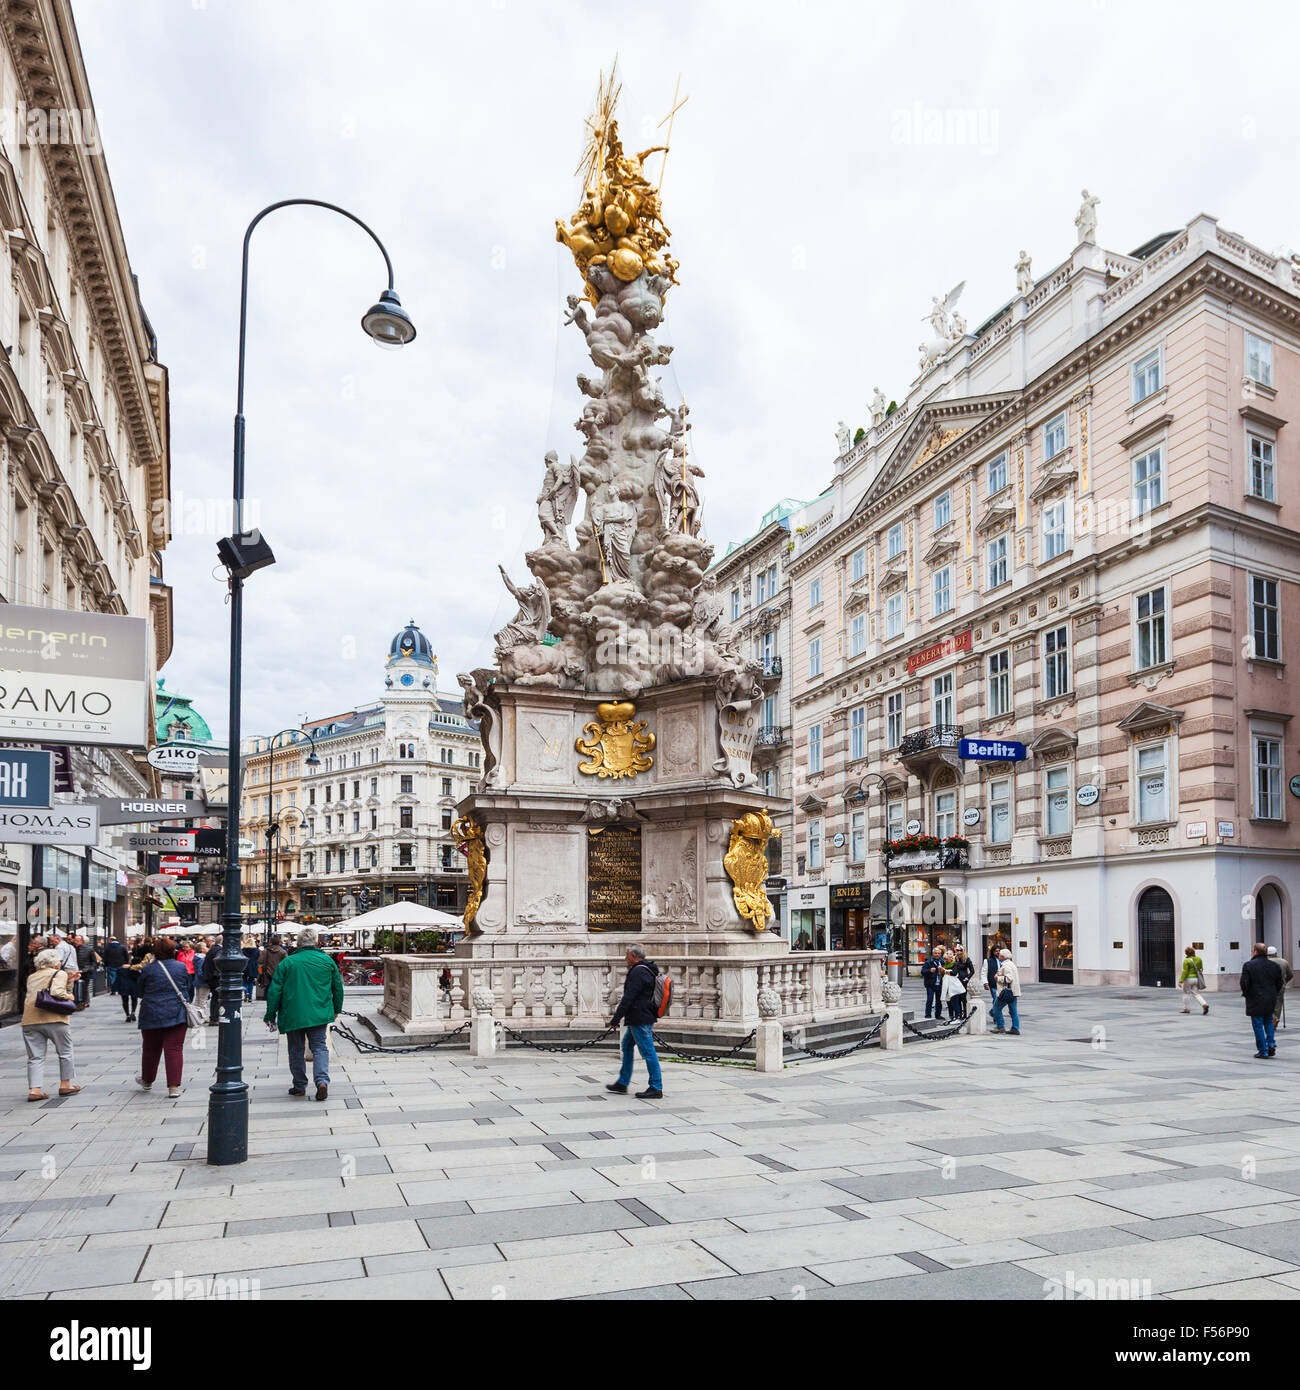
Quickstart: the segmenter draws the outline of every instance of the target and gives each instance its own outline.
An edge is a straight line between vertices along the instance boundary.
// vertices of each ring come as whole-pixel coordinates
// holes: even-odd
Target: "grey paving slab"
[[[809,1289],[827,1287],[829,1282],[803,1267],[792,1267],[787,1269],[767,1271],[749,1275],[723,1276],[713,1279],[686,1283],[681,1287],[688,1296],[696,1300],[727,1300],[786,1299],[794,1301],[803,1298]]]
[[[1044,1297],[1044,1278],[1011,1264],[980,1266],[840,1285],[808,1292],[807,1299],[888,1300],[911,1300],[949,1302],[972,1300],[1038,1300]]]
[[[1217,1241],[1276,1258],[1294,1266],[1300,1266],[1300,1219],[1290,1221],[1269,1223],[1265,1225],[1236,1229],[1226,1228],[1213,1231],[1213,1238]]]
[[[577,1202],[554,1206],[423,1219],[418,1224],[430,1248],[446,1248],[587,1232],[609,1231],[643,1224],[641,1217],[621,1202],[616,1201]]]

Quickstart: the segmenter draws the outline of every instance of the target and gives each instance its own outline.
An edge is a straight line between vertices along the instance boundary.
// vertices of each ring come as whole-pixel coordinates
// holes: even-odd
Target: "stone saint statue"
[[[496,634],[497,653],[505,652],[523,644],[538,644],[546,633],[551,615],[549,596],[544,585],[539,582],[523,588],[516,587],[502,566],[498,566],[504,582],[517,603],[519,610],[514,618]]]
[[[885,419],[888,406],[884,393],[878,387],[874,389],[870,404],[870,413],[873,426],[878,425]]]
[[[1082,191],[1082,203],[1074,223],[1078,231],[1080,244],[1091,244],[1096,242],[1097,222],[1096,208],[1100,200],[1099,197],[1090,195],[1085,187]]]
[[[546,472],[537,501],[539,520],[545,539],[566,541],[566,528],[571,522],[580,487],[577,461],[572,457],[567,465],[560,465],[556,451],[549,451],[545,456]]]
[[[837,423],[836,435],[838,454],[842,456],[850,447],[850,429],[842,420]]]
[[[684,533],[698,535],[699,525],[700,497],[693,478],[705,476],[702,470],[685,459],[684,454],[663,453],[660,458],[655,472],[655,491],[665,532],[669,534]]]
[[[722,597],[717,592],[715,576],[706,575],[693,599],[692,617],[697,633],[703,637],[712,637],[721,631],[725,606]]]
[[[611,499],[592,508],[592,518],[604,563],[606,583],[622,580],[631,581],[631,549],[637,523],[637,512],[630,499],[634,490],[631,486],[615,481],[611,486]]]
[[[1033,289],[1033,277],[1031,271],[1031,259],[1023,248],[1015,265],[1017,294],[1026,295]]]

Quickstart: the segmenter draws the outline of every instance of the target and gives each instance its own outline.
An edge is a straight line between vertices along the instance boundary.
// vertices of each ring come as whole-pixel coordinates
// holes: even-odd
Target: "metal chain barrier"
[[[825,1051],[812,1048],[806,1045],[797,1043],[793,1034],[789,1032],[782,1032],[783,1040],[798,1052],[803,1053],[814,1059],[825,1060],[843,1057],[859,1050],[875,1040],[886,1020],[883,1014],[873,1028],[861,1039],[855,1043],[839,1049]]]
[[[747,1037],[743,1039],[734,1047],[720,1056],[698,1056],[663,1047],[656,1042],[656,1053],[663,1056],[676,1057],[693,1062],[716,1063],[723,1063],[735,1056],[752,1042],[756,1035],[757,1030],[753,1030]]]
[[[967,1016],[954,1021],[941,1028],[926,1030],[922,1030],[907,1020],[903,1020],[904,1027],[917,1037],[925,1041],[936,1040],[941,1040],[954,1035],[969,1025],[971,1017]]]
[[[501,1027],[506,1034],[522,1045],[544,1052],[567,1053],[582,1051],[602,1041],[615,1031],[615,1025],[608,1028],[602,1033],[591,1039],[579,1044],[547,1046],[535,1042],[502,1023]]]
[[[424,1044],[400,1047],[387,1047],[359,1038],[348,1026],[336,1021],[333,1027],[334,1031],[348,1040],[362,1052],[375,1052],[387,1054],[413,1053],[436,1049],[469,1029],[470,1025],[468,1021],[455,1030],[441,1037],[436,1041]],[[339,1019],[345,1016],[357,1018],[362,1016],[352,1011],[344,1011],[338,1015]]]

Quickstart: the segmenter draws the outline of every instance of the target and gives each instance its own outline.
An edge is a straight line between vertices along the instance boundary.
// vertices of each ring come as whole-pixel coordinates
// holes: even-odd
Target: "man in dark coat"
[[[661,1068],[654,1045],[653,1027],[656,1017],[654,998],[657,970],[646,958],[644,948],[638,944],[627,947],[625,959],[629,968],[622,998],[611,1021],[611,1027],[616,1027],[621,1020],[626,1026],[622,1042],[622,1064],[617,1082],[607,1084],[607,1091],[625,1094],[632,1076],[634,1062],[634,1048],[639,1049],[648,1069],[648,1089],[635,1094],[640,1099],[659,1099],[663,1097]]]
[[[942,1018],[941,985],[943,969],[943,948],[935,945],[931,956],[921,966],[921,976],[926,992],[926,1001],[925,1018],[929,1020],[933,1006],[934,1018]]]
[[[1240,978],[1240,988],[1245,1000],[1245,1009],[1252,1022],[1257,1046],[1256,1058],[1270,1058],[1275,1055],[1274,1011],[1284,983],[1282,968],[1275,961],[1269,959],[1267,945],[1261,941],[1254,944],[1252,958],[1243,966]]]

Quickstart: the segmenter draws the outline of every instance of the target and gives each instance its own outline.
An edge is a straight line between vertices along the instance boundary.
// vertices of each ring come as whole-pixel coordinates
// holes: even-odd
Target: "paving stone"
[[[892,1278],[879,1278],[866,1282],[849,1283],[825,1289],[808,1291],[808,1299],[891,1300],[919,1300],[953,1303],[971,1300],[1038,1300],[1044,1297],[1044,1279],[1011,1264],[1001,1264]]]
[[[931,1195],[1004,1188],[1009,1185],[1008,1175],[996,1169],[979,1165],[958,1165],[952,1177],[947,1177],[936,1167],[927,1172],[888,1176],[831,1179],[831,1185],[869,1202],[925,1197]]]
[[[679,1242],[643,1247],[630,1259],[627,1250],[510,1261],[497,1265],[466,1266],[442,1272],[453,1298],[503,1298],[508,1301],[541,1298],[562,1298],[639,1287],[649,1278],[651,1284],[678,1283],[685,1284],[717,1276],[730,1276],[734,1271],[692,1242]]]
[[[681,1286],[690,1298],[697,1300],[751,1300],[767,1298],[797,1300],[803,1297],[809,1289],[828,1287],[828,1281],[801,1266],[755,1274],[732,1276],[687,1283]]]
[[[436,1218],[420,1220],[418,1224],[430,1247],[435,1249],[588,1232],[617,1230],[622,1227],[642,1224],[639,1216],[618,1201],[600,1201]]]
[[[1137,1243],[1050,1256],[1018,1262],[1022,1268],[1065,1287],[1083,1280],[1108,1281],[1123,1292],[1107,1293],[1107,1297],[1139,1297],[1226,1283],[1243,1279],[1291,1272],[1296,1264],[1246,1249],[1225,1249],[1222,1237],[1189,1236],[1177,1239]]]

